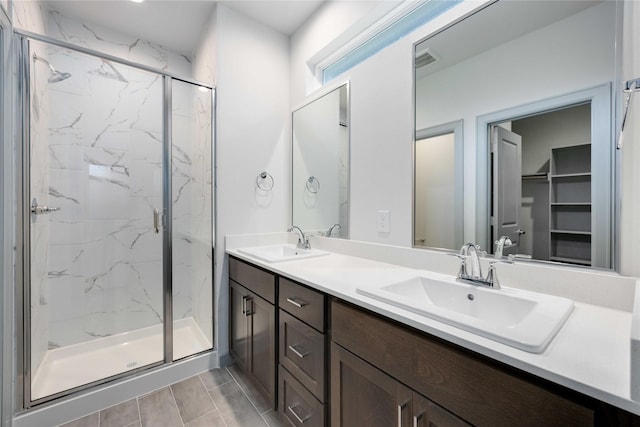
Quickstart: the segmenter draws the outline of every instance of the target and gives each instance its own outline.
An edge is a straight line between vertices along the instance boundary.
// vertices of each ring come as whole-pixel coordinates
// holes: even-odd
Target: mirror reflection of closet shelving
[[[549,194],[550,206],[550,260],[583,265],[591,265],[591,212],[592,208],[591,199],[591,143],[552,148],[550,153],[551,165]]]

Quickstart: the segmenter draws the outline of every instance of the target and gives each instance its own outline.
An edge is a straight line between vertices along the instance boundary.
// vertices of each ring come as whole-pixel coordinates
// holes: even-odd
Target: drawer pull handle
[[[252,315],[253,315],[253,298],[249,296],[245,297],[245,316],[248,317]]]
[[[246,306],[246,302],[247,296],[242,296],[242,314],[246,314],[247,307]]]
[[[424,412],[414,416],[413,419],[413,427],[418,427],[425,414]]]
[[[308,305],[308,303],[304,301],[295,299],[296,298],[287,298],[287,300],[286,301],[295,306],[299,308],[301,308],[307,305]]]
[[[398,421],[397,425],[398,427],[402,427],[403,423],[403,419],[402,414],[403,416],[403,411],[406,407],[408,403],[408,401],[401,404],[398,404],[397,408],[398,410]]]
[[[302,424],[306,422],[306,421],[312,416],[308,415],[305,417],[304,418],[299,416],[295,410],[298,406],[292,407],[293,406],[288,406],[287,408],[293,415],[297,420],[298,422]]]
[[[297,356],[301,358],[304,358],[310,354],[310,352],[303,353],[301,352],[297,349],[296,348],[297,345],[290,345],[289,344],[288,349],[292,352]]]

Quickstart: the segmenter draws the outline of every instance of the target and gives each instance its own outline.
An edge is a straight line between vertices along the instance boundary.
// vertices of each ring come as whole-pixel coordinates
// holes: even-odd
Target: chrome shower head
[[[48,77],[48,82],[50,83],[54,83],[59,82],[68,78],[71,77],[71,74],[66,72],[61,72],[56,70],[56,71],[51,72],[49,79]]]
[[[71,77],[71,74],[66,72],[61,72],[55,69],[49,61],[45,59],[40,57],[34,52],[32,57],[34,62],[39,61],[45,63],[49,67],[50,71],[50,75],[48,79],[48,83],[54,83],[59,82],[68,78]]]

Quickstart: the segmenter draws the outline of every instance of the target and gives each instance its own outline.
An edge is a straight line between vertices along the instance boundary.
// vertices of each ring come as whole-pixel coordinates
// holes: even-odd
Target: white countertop
[[[575,307],[565,324],[542,354],[529,353],[402,309],[357,293],[356,288],[374,288],[386,283],[412,278],[428,271],[337,253],[319,257],[276,263],[269,263],[238,252],[236,243],[245,241],[241,239],[227,246],[227,253],[328,294],[334,296],[450,342],[626,410],[640,415],[640,402],[631,400],[630,393],[631,364],[630,360],[632,311],[604,307],[579,301],[575,301]],[[273,243],[269,241],[261,241],[256,245]],[[503,287],[508,287],[503,281]]]

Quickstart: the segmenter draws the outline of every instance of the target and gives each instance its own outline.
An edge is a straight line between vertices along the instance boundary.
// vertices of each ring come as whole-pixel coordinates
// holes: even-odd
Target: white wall
[[[622,168],[621,175],[621,216],[620,233],[621,273],[629,275],[640,276],[640,232],[640,178],[640,92],[636,92],[634,103],[627,118],[627,124],[624,134],[624,145],[620,152]],[[640,3],[636,1],[626,1],[624,7],[623,65],[622,80],[640,78]]]
[[[345,32],[352,26],[364,19],[379,6],[379,1],[326,1],[291,37],[290,67],[291,79],[291,105],[295,106],[301,104],[307,96],[320,87],[307,63],[309,59]]]
[[[194,52],[192,61],[193,79],[215,85],[216,80],[217,58],[217,7],[213,7],[211,14],[208,19],[208,23],[201,36],[199,43]]]
[[[287,37],[252,20],[220,4],[217,13],[217,118],[216,129],[217,187],[216,290],[216,339],[219,355],[228,354],[228,314],[227,274],[224,249],[224,235],[278,231],[285,231],[289,223],[290,200],[289,196],[291,135],[289,95],[289,41]],[[273,176],[275,184],[272,191],[265,196],[256,192],[255,178],[262,171],[267,171]]]

